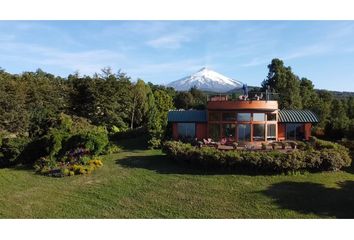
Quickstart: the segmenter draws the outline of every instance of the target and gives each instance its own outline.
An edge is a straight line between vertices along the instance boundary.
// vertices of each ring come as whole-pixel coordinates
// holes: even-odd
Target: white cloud
[[[183,43],[191,41],[189,40],[191,39],[186,36],[180,35],[167,35],[148,41],[147,44],[148,45],[155,48],[161,48],[176,49],[181,47]]]
[[[73,52],[65,51],[59,49],[39,46],[34,44],[16,43],[1,43],[0,48],[3,56],[5,57],[9,56],[11,59],[20,61],[33,63],[38,65],[38,67],[43,66],[52,66],[71,71],[79,70],[81,73],[89,75],[94,73],[106,66],[110,66],[113,63],[121,62],[125,59],[125,55],[102,49],[98,49],[86,51],[77,51]]]

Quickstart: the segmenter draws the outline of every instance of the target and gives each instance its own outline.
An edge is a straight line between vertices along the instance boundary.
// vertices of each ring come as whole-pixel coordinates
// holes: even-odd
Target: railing
[[[278,93],[266,92],[255,92],[251,91],[253,92],[249,92],[247,96],[244,95],[240,93],[226,94],[211,94],[207,95],[207,101],[236,101],[259,100],[266,101],[273,100],[277,100],[279,99],[279,95]]]

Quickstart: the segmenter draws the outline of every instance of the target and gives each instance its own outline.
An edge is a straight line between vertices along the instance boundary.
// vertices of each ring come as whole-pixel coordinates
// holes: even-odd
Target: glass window
[[[292,140],[303,140],[304,138],[304,129],[303,124],[286,124],[286,138]]]
[[[222,120],[225,121],[236,121],[236,113],[234,112],[225,112],[223,113],[222,114]]]
[[[237,121],[250,121],[251,119],[251,114],[249,113],[238,113],[237,116]]]
[[[263,113],[253,113],[253,121],[265,121],[265,114]]]
[[[224,124],[222,125],[223,129],[223,137],[234,138],[235,136],[236,128],[236,124]]]
[[[274,113],[268,113],[267,116],[267,121],[276,121],[276,114]]]
[[[265,139],[265,125],[263,124],[254,124],[253,127],[253,140],[256,141],[264,141]]]
[[[178,123],[177,127],[178,129],[178,136],[181,137],[195,137],[195,123]]]
[[[238,137],[238,141],[250,141],[251,139],[251,131],[250,124],[238,124],[237,127]]]
[[[214,140],[214,141],[218,141],[220,138],[220,125],[218,124],[209,124],[208,129],[208,136]]]
[[[220,121],[220,112],[212,111],[210,112],[209,113],[209,121]]]
[[[267,124],[267,140],[276,140],[276,124]]]

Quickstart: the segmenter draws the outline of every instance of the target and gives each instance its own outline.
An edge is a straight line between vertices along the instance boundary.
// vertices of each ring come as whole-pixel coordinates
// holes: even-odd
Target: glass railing
[[[266,92],[255,92],[251,91],[253,92],[249,92],[247,96],[244,95],[239,93],[229,94],[209,94],[207,97],[207,101],[246,101],[244,100],[252,101],[256,100],[263,101],[268,101],[277,100],[279,99],[279,95],[278,93]]]

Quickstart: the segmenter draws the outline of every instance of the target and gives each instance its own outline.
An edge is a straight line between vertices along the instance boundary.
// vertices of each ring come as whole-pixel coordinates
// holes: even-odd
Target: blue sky
[[[122,70],[134,79],[139,78],[158,84],[165,84],[186,76],[206,66],[229,77],[234,78],[250,85],[259,85],[266,76],[268,71],[267,66],[274,57],[284,60],[286,66],[291,66],[295,74],[311,79],[317,88],[344,91],[354,91],[354,21],[0,21],[0,67],[12,73],[20,73],[24,71],[33,71],[38,68],[64,77],[78,70],[80,74],[90,75],[109,65],[115,71]]]

